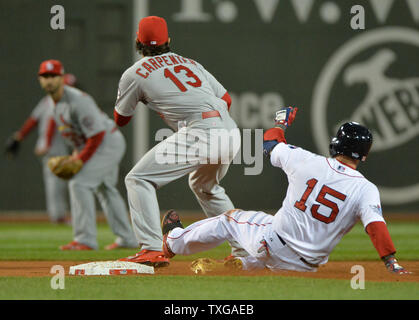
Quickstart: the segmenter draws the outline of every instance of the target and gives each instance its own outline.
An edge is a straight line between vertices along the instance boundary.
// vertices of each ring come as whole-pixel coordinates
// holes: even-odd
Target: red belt
[[[215,110],[211,111],[205,112],[202,113],[202,119],[205,119],[215,117],[221,117],[219,111]]]

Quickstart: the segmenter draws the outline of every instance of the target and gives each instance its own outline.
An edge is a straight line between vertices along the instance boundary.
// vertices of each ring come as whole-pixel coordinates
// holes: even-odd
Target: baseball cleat
[[[86,245],[80,243],[76,241],[73,241],[65,245],[61,246],[60,245],[60,250],[74,250],[78,251],[85,250],[92,250],[94,249]]]
[[[175,210],[171,209],[165,215],[162,220],[161,226],[162,228],[163,235],[167,234],[172,230],[177,227],[184,228],[182,224],[178,215]]]
[[[119,259],[119,261],[123,261],[139,263],[155,267],[156,268],[169,266],[169,259],[165,257],[163,252],[161,251],[156,251],[144,249],[139,252],[133,256],[130,256],[126,258]]]

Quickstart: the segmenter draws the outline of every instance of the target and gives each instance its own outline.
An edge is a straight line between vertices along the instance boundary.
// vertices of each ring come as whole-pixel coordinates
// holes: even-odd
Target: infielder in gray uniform
[[[99,109],[91,96],[77,89],[64,85],[62,64],[56,60],[47,60],[40,65],[39,78],[41,86],[51,97],[55,104],[54,109],[54,117],[58,130],[73,149],[73,156],[69,161],[83,161],[83,167],[69,182],[70,198],[74,239],[70,244],[59,247],[63,250],[84,250],[97,249],[95,195],[97,196],[112,230],[117,237],[116,242],[106,248],[113,249],[120,247],[136,247],[137,243],[129,221],[128,214],[124,201],[116,187],[119,165],[125,151],[125,141],[122,135],[111,120]]]
[[[50,96],[46,94],[38,103],[22,126],[19,131],[15,132],[9,140],[6,146],[6,151],[12,159],[17,155],[21,143],[30,132],[37,126],[38,132],[38,136],[34,151],[37,156],[39,156],[42,164],[46,201],[46,208],[50,221],[54,223],[67,223],[66,215],[69,211],[68,188],[68,183],[54,175],[48,167],[47,162],[50,157],[69,154],[71,153],[69,148],[65,143],[61,135],[56,132],[53,115],[54,102]]]
[[[235,122],[228,113],[231,99],[227,91],[204,67],[194,60],[180,56],[170,51],[167,25],[165,19],[150,15],[140,21],[136,41],[138,50],[143,57],[124,72],[120,80],[118,94],[114,113],[115,121],[119,126],[126,125],[133,115],[139,101],[158,113],[175,132],[148,151],[126,176],[125,183],[127,188],[130,211],[135,234],[142,250],[135,255],[120,260],[148,264],[157,267],[167,266],[170,260],[162,253],[162,233],[160,225],[160,212],[155,190],[171,182],[189,174],[189,185],[206,215],[211,218],[235,207],[219,183],[226,174],[230,164],[240,147],[240,134]],[[232,256],[243,256],[248,254],[236,242],[232,242]],[[221,138],[225,144],[221,146],[216,145],[221,131],[227,134]],[[217,152],[212,153],[215,148]]]

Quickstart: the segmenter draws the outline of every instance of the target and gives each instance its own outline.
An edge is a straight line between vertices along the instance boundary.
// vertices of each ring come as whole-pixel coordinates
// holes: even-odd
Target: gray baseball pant
[[[162,251],[162,233],[160,223],[160,211],[157,199],[156,190],[171,182],[189,174],[189,185],[207,217],[217,216],[235,207],[219,183],[227,172],[230,164],[240,147],[240,135],[235,123],[226,112],[221,112],[222,117],[186,120],[185,125],[172,135],[155,146],[144,155],[128,174],[125,179],[132,222],[136,237],[142,249]],[[214,157],[209,159],[209,150],[212,137],[218,133],[211,133],[210,129],[230,131],[235,129],[235,133],[238,134],[239,139],[230,139],[231,145],[227,148],[220,146],[218,160],[223,158],[228,160],[224,162],[211,164]],[[229,242],[232,247],[232,254],[236,256],[244,256],[248,254],[233,240]],[[176,159],[167,163],[160,161],[164,152],[168,158],[172,157]],[[191,151],[190,147],[195,147],[195,150],[207,150],[207,154],[195,154]],[[192,136],[200,136],[198,141],[188,139]],[[202,164],[206,160],[209,164]]]
[[[108,223],[112,231],[117,237],[115,242],[126,247],[137,247],[138,245],[129,220],[128,211],[121,195],[116,187],[119,169],[119,164],[124,154],[126,146],[124,137],[118,130],[111,133],[107,132],[101,145],[89,161],[86,162],[81,171],[72,178],[69,183],[71,206],[74,240],[96,249],[98,248],[97,237],[95,195],[96,195],[106,217]]]

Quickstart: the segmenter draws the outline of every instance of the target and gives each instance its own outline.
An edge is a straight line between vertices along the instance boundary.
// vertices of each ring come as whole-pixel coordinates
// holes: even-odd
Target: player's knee
[[[156,189],[156,185],[151,181],[150,181],[140,174],[138,173],[133,173],[129,172],[126,176],[124,180],[127,189],[134,188],[141,186],[147,188],[151,185]]]
[[[69,191],[72,192],[76,192],[80,190],[83,190],[86,186],[82,183],[76,179],[71,179],[68,184]]]
[[[134,182],[134,178],[132,174],[130,173],[128,173],[125,177],[124,182],[127,188],[131,186],[131,184],[132,186]]]
[[[188,182],[189,186],[191,190],[195,193],[199,192],[201,188],[200,189],[201,184],[195,179],[194,179],[190,176],[189,175]]]
[[[214,185],[208,182],[205,182],[201,179],[197,179],[190,176],[189,177],[188,181],[190,189],[197,195],[204,195],[202,196],[209,195],[213,195],[214,193]]]

